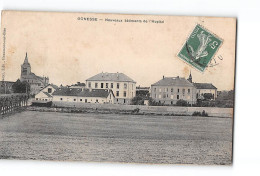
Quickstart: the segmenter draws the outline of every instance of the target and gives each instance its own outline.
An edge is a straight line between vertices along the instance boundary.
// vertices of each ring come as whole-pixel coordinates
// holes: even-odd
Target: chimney
[[[117,78],[119,78],[119,73],[117,71]]]
[[[163,74],[163,80],[165,78]]]

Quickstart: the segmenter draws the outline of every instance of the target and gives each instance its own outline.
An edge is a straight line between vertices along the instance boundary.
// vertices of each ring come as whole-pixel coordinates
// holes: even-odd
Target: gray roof
[[[49,86],[52,86],[56,91],[59,87],[56,85],[51,83],[51,84],[46,85],[45,87],[40,90],[40,91],[44,89]]]
[[[52,97],[49,93],[45,92],[43,92],[46,96],[51,97]]]
[[[87,81],[108,81],[123,82],[135,82],[135,81],[123,73],[102,73],[104,72],[100,73],[94,76],[87,79]]]
[[[83,90],[79,88],[59,88],[52,94],[54,95],[65,96],[69,96],[86,97],[104,97],[104,98],[108,97],[108,96],[111,91],[112,95],[114,93],[110,90],[106,89],[90,89],[92,90],[87,89],[83,89]]]
[[[69,96],[76,96],[83,90],[79,88],[69,88],[65,87],[67,88],[60,88],[55,91],[54,91],[52,95]]]
[[[196,88],[199,89],[217,89],[213,84],[209,83],[193,83]]]
[[[189,81],[184,78],[180,77],[164,77],[164,78],[153,84],[151,85],[154,86],[173,86],[188,87],[193,87],[193,84],[189,82]]]
[[[89,89],[85,89],[77,95],[80,97],[102,97],[107,98],[110,92],[113,94],[114,93],[110,90],[106,89],[93,89],[90,91]]]

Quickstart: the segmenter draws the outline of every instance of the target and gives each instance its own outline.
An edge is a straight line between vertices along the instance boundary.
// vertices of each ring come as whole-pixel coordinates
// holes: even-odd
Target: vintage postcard
[[[0,131],[0,159],[111,162],[161,164],[232,165],[232,152],[234,97],[236,28],[236,18],[209,17],[168,16],[79,13],[13,11],[2,11],[1,32]]]

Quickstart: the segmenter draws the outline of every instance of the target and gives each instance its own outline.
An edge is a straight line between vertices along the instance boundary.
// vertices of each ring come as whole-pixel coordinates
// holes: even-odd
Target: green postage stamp
[[[218,37],[201,26],[201,25],[197,24],[196,26],[183,46],[181,50],[178,55],[179,59],[180,58],[202,72],[204,72],[204,71],[219,48],[223,42],[223,40]]]

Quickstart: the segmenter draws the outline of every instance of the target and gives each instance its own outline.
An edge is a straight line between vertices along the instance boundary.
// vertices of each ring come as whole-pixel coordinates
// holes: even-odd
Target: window
[[[91,88],[91,82],[89,82],[88,85],[89,88]]]
[[[177,99],[179,99],[179,95],[177,95]]]
[[[190,89],[188,89],[188,94],[190,94]]]
[[[63,99],[64,98],[60,98],[61,102]]]
[[[106,88],[108,88],[108,83],[106,83]]]
[[[95,88],[98,88],[98,83],[95,83]]]
[[[118,103],[118,98],[117,101]]]
[[[113,88],[113,83],[111,83],[111,88]]]
[[[104,83],[101,83],[101,88],[105,87],[104,86]]]
[[[168,94],[166,96],[168,99]]]
[[[173,88],[171,88],[171,92],[173,93]]]
[[[87,99],[85,99],[85,103],[87,103]]]
[[[156,93],[154,97],[156,98]]]
[[[177,90],[178,92],[179,94],[179,89]]]
[[[166,98],[166,94],[163,94],[163,98]]]
[[[124,91],[124,97],[126,97],[126,91]]]
[[[82,99],[79,100],[82,101]]]
[[[167,87],[166,92],[168,92],[168,88]]]
[[[127,83],[124,83],[124,89],[127,89]]]
[[[124,103],[126,103],[126,100],[124,98]]]
[[[98,99],[96,99],[96,103],[99,103]]]
[[[154,91],[156,91],[156,88],[154,88]]]
[[[76,99],[73,100],[76,101]]]
[[[38,98],[35,99],[38,100]]]
[[[185,94],[185,89],[182,89],[182,93]]]
[[[119,87],[119,83],[117,83],[117,89],[119,89],[120,85]]]
[[[52,91],[52,89],[50,88],[48,88],[48,93],[51,93]]]
[[[171,104],[173,104],[173,101],[171,101]]]
[[[116,96],[119,96],[119,91],[116,91]]]

